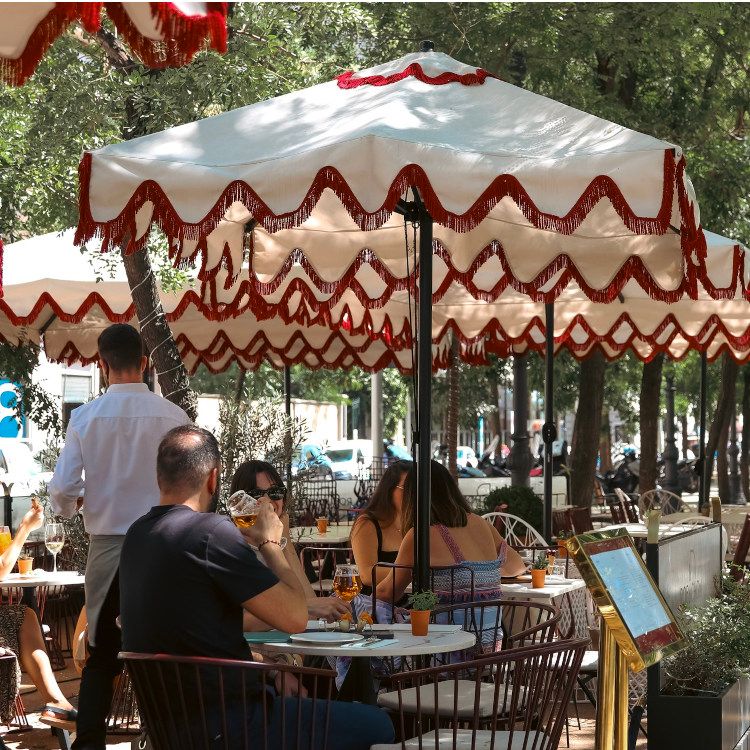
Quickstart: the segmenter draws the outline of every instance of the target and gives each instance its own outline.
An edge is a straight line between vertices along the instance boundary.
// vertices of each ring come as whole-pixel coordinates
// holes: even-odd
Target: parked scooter
[[[627,494],[635,492],[637,490],[639,482],[639,469],[640,463],[637,457],[635,450],[631,448],[627,448],[623,450],[622,458],[614,464],[614,468],[602,474],[597,473],[596,476],[601,485],[602,491],[606,494],[614,494],[615,489],[618,488]]]
[[[478,461],[478,467],[487,477],[511,477],[511,472],[507,465],[507,460],[502,454],[500,450],[500,436],[496,435],[491,442]]]

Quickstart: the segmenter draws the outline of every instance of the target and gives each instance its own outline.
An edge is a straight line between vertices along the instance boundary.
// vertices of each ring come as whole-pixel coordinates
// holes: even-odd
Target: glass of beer
[[[10,546],[12,539],[9,527],[7,526],[0,526],[0,555]]]
[[[320,517],[316,519],[317,529],[320,534],[326,534],[328,526],[328,519],[325,517]]]
[[[345,602],[348,602],[355,598],[361,591],[362,587],[358,566],[349,564],[336,565],[333,583],[333,590],[338,597]]]
[[[255,525],[261,505],[260,501],[241,489],[230,496],[227,503],[231,519],[238,528],[248,528]],[[282,550],[286,548],[287,542],[286,536],[280,539],[280,546]]]
[[[50,523],[45,526],[45,545],[47,549],[53,556],[53,573],[57,572],[56,562],[58,554],[64,546],[65,540],[65,535],[63,523]]]

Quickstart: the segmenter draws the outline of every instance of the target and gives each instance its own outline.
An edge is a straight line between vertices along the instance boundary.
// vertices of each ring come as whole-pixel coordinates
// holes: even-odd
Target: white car
[[[475,452],[471,447],[465,446],[457,446],[457,465],[464,468],[468,467],[475,468],[478,466],[478,460]]]
[[[13,498],[12,505],[12,525],[15,530],[30,506],[30,496],[38,492],[41,484],[50,482],[52,476],[52,472],[44,470],[36,460],[29,444],[19,439],[9,438],[0,438],[0,497],[8,494]],[[0,519],[0,526],[5,522]]]
[[[325,453],[331,464],[334,478],[338,480],[349,480],[356,479],[362,470],[372,465],[372,440],[347,440],[332,444],[326,449]]]

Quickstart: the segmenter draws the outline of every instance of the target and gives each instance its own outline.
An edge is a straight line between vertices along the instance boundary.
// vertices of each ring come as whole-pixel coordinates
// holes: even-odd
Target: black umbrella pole
[[[289,366],[285,366],[283,375],[284,377],[284,388],[285,410],[287,420],[291,420],[291,370]],[[288,487],[291,487],[292,477],[292,450],[293,446],[290,445],[287,454],[286,478]],[[287,439],[291,444],[292,436],[292,429],[291,422],[289,422]]]
[[[706,452],[706,442],[705,438],[707,415],[707,356],[705,351],[701,352],[700,373],[699,398],[699,453],[698,460],[699,482],[699,510],[708,506],[708,497],[711,478],[707,474],[707,468],[708,464]]]
[[[416,493],[417,503],[415,537],[415,567],[416,591],[429,589],[431,476],[431,450],[432,344],[432,260],[433,220],[420,200],[419,204],[419,301],[418,324],[418,374],[417,379],[418,429],[419,435],[417,452]]]
[[[543,536],[548,543],[552,541],[552,515],[553,443],[557,437],[556,426],[554,422],[553,394],[554,390],[554,303],[547,303],[545,307],[545,404],[545,422],[542,433],[544,445],[544,460],[543,471],[544,495]]]

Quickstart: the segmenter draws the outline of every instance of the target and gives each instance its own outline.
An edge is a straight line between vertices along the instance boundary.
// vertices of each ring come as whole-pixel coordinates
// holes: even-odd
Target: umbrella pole
[[[699,475],[699,511],[708,506],[708,495],[711,477],[707,476],[708,461],[707,461],[705,436],[707,415],[707,356],[705,351],[702,351],[700,365],[699,406],[699,455],[698,459]]]
[[[287,452],[286,475],[287,487],[291,489],[292,477],[292,448],[291,443],[292,439],[291,412],[291,370],[289,366],[285,366],[283,374],[284,382],[284,390],[285,412],[288,422],[288,431],[287,438],[289,445]]]
[[[417,499],[415,533],[415,591],[421,591],[429,588],[431,475],[431,415],[432,383],[432,262],[433,220],[415,190],[419,221],[419,284],[417,396],[418,410],[418,442],[416,454],[416,495]]]
[[[554,388],[554,303],[546,303],[545,308],[545,420],[542,431],[544,446],[543,481],[544,487],[543,536],[549,543],[552,539],[552,493],[553,465],[552,444],[557,438],[557,432],[554,420],[553,398]]]

